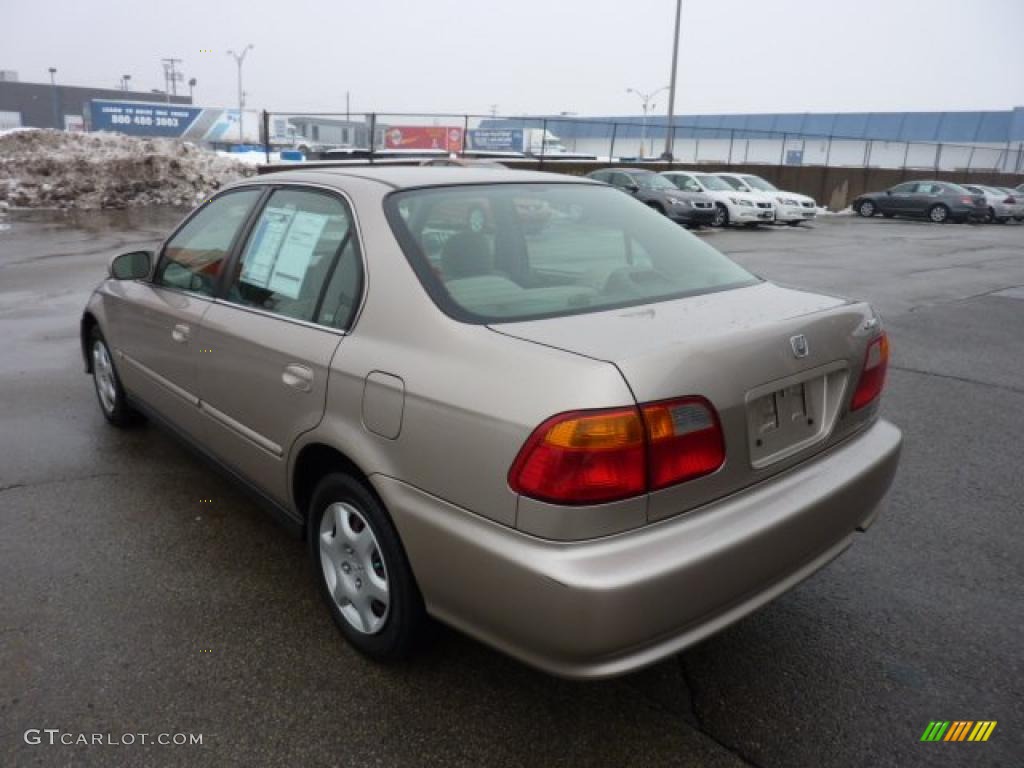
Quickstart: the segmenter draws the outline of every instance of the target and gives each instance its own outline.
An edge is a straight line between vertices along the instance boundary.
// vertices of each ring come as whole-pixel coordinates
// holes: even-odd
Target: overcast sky
[[[59,83],[115,87],[123,73],[132,75],[132,85],[146,90],[163,86],[160,57],[181,57],[186,77],[197,77],[196,102],[205,105],[235,105],[236,68],[224,51],[254,43],[243,68],[250,108],[343,111],[345,90],[351,91],[353,111],[442,111],[487,113],[495,103],[501,113],[639,114],[639,98],[625,92],[628,87],[650,91],[669,83],[674,0],[317,0],[172,0],[160,3],[110,0],[0,0],[0,68],[17,70],[22,81],[47,81],[47,67],[57,66]],[[676,113],[1003,109],[1024,104],[1024,0],[684,0]]]

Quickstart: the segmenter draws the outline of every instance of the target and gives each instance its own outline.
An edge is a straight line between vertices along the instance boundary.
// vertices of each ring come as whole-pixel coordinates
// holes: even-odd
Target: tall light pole
[[[189,89],[189,95],[190,101],[194,101],[193,94],[194,88],[197,83],[197,79],[193,77],[189,79],[188,83]]]
[[[52,104],[54,129],[60,129],[59,121],[58,94],[55,79],[55,75],[58,70],[54,67],[49,67],[48,71],[50,75],[52,90]]]
[[[128,84],[131,78],[131,74],[124,74],[121,78],[121,91],[128,91]]]
[[[681,0],[677,0],[673,42],[673,49],[669,93],[668,116],[665,150],[662,157],[663,160],[671,161],[673,157],[673,144],[674,134],[673,127],[675,98],[676,94],[677,68],[679,42],[681,9]]]
[[[632,88],[627,88],[625,92],[636,94],[642,101],[643,116],[641,130],[641,140],[639,158],[643,159],[646,141],[647,119],[649,111],[655,109],[657,105],[652,103],[653,98],[660,93],[668,89],[667,86],[648,93]]]
[[[236,54],[232,49],[227,52],[229,56],[233,57],[237,65],[237,69],[239,116],[239,137],[240,143],[244,142],[243,121],[244,94],[242,84],[242,66],[248,51],[254,48],[253,44],[248,44],[240,54]]]

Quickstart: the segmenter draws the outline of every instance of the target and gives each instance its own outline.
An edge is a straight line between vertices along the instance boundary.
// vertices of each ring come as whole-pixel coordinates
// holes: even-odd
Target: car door
[[[913,195],[918,185],[915,181],[897,185],[888,190],[887,194],[877,196],[878,207],[883,213],[902,214],[912,213]]]
[[[361,293],[363,269],[351,207],[339,194],[313,187],[283,186],[274,189],[255,218],[245,242],[229,269],[222,298],[214,302],[203,318],[199,341],[203,359],[198,371],[200,410],[204,418],[204,443],[214,455],[284,507],[290,498],[287,486],[287,460],[291,446],[300,435],[318,425],[324,411],[329,367],[352,319]]]
[[[177,429],[190,437],[198,437],[201,431],[198,405],[197,362],[200,356],[197,336],[201,320],[211,305],[226,260],[263,191],[258,188],[248,188],[223,193],[201,207],[170,236],[160,251],[151,281],[122,281],[123,300],[111,302],[108,311],[111,340],[123,385],[131,396],[140,400]]]
[[[617,188],[633,196],[639,196],[639,186],[633,178],[628,174],[621,172],[612,172],[610,179],[610,183]]]
[[[926,215],[928,211],[936,202],[940,202],[944,189],[943,185],[936,183],[918,183],[913,193],[910,198],[909,212],[915,215],[922,216]]]

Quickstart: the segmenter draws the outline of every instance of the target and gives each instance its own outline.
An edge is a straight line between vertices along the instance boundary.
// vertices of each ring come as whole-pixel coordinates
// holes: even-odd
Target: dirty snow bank
[[[178,140],[154,138],[136,138],[113,133],[76,133],[48,130],[14,131],[0,134],[0,208],[5,201],[10,207],[87,208],[119,208],[157,204],[188,206],[200,201],[225,184],[253,173],[253,167]]]

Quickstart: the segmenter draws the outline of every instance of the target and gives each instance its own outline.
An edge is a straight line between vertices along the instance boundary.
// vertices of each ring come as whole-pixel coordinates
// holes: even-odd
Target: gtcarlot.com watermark
[[[51,728],[29,729],[24,732],[24,741],[28,745],[100,746],[125,746],[154,744],[169,746],[194,746],[203,744],[203,733],[171,733],[167,732],[155,733],[144,732],[106,733],[90,733],[67,731]]]

